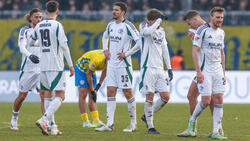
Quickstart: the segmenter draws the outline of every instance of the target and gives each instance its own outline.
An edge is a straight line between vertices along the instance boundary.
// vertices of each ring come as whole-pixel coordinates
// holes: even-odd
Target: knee
[[[165,101],[169,101],[170,97],[169,93],[165,93],[167,94],[161,96],[161,98]]]
[[[202,101],[203,106],[206,107],[209,105],[210,105],[210,101]]]
[[[21,94],[20,93],[19,98],[21,101],[25,100],[25,99],[27,95],[28,94]]]

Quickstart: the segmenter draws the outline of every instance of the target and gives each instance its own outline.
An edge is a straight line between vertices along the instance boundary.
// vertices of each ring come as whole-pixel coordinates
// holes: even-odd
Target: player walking
[[[54,114],[60,106],[65,97],[65,89],[66,85],[65,83],[64,64],[63,56],[65,56],[67,62],[69,66],[70,72],[70,76],[74,76],[74,69],[69,50],[67,43],[67,39],[65,35],[64,30],[61,24],[56,19],[59,13],[58,6],[59,8],[59,3],[53,0],[46,3],[46,12],[47,18],[38,24],[36,26],[32,35],[33,40],[38,39],[41,47],[41,60],[40,58],[41,66],[41,89],[42,89],[48,92],[55,91],[56,97],[50,103],[44,115],[40,119],[36,121],[36,125],[41,129],[44,134],[49,135],[47,130],[46,125],[48,121]],[[53,121],[49,123],[51,126],[51,134],[56,135],[60,133],[56,125]]]
[[[198,90],[202,97],[202,101],[197,104],[193,113],[189,121],[189,129],[188,131],[191,136],[195,136],[195,122],[197,118],[201,113],[210,103],[212,98],[214,103],[213,120],[213,133],[210,139],[227,139],[227,137],[223,137],[219,132],[219,129],[222,128],[223,106],[223,94],[225,90],[225,63],[224,46],[224,42],[225,32],[220,28],[223,22],[224,14],[224,8],[218,7],[214,7],[210,12],[210,23],[202,26],[198,28],[194,38],[193,49],[192,53],[195,66],[197,73]],[[198,55],[201,50],[203,53],[201,64],[199,61],[199,55]]]
[[[125,19],[124,16],[126,14],[127,8],[126,4],[122,2],[116,2],[113,6],[113,16],[114,20],[109,23],[103,35],[103,39],[102,41],[103,45],[104,53],[108,61],[107,68],[107,76],[106,80],[107,84],[107,96],[108,94],[107,103],[107,125],[101,127],[96,129],[96,131],[114,131],[114,115],[116,107],[116,100],[115,95],[116,97],[117,88],[121,88],[127,100],[128,104],[128,109],[131,121],[129,126],[122,131],[127,132],[131,132],[136,130],[136,104],[134,96],[133,96],[131,87],[132,85],[132,68],[131,57],[128,57],[122,61],[118,59],[118,53],[127,51],[130,47],[132,40],[136,41],[139,39],[138,32],[132,23]],[[108,49],[108,41],[110,41],[110,45]]]

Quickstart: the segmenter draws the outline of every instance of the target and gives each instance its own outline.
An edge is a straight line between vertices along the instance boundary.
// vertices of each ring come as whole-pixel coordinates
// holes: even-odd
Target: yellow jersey
[[[105,56],[104,54],[104,50],[92,50],[94,51],[89,51],[81,56],[77,61],[75,65],[79,70],[83,72],[87,72],[87,68],[90,71],[95,73],[96,70],[101,70],[105,68],[107,63],[106,62]]]

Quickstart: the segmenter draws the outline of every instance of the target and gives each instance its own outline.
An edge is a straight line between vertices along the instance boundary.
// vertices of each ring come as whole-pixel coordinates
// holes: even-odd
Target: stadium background
[[[184,60],[186,66],[186,70],[174,71],[174,78],[171,84],[171,89],[172,97],[170,102],[187,103],[186,95],[191,81],[195,75],[191,52],[192,46],[191,40],[187,35],[188,26],[182,20],[182,16],[190,9],[198,9],[203,19],[209,22],[209,10],[214,6],[222,6],[227,10],[222,28],[226,31],[225,44],[226,64],[227,74],[228,87],[225,96],[225,103],[250,103],[250,75],[249,71],[250,67],[250,38],[249,34],[250,28],[250,2],[247,0],[191,0],[122,0],[128,4],[128,11],[125,17],[133,22],[137,28],[144,19],[148,9],[153,8],[158,8],[168,16],[169,20],[162,25],[166,31],[169,51],[172,58],[179,49],[183,50]],[[70,49],[73,63],[84,53],[90,50],[102,48],[101,38],[107,24],[112,18],[112,3],[117,0],[57,0],[60,4],[60,11],[58,19],[63,24]],[[0,0],[0,33],[3,33],[0,37],[0,101],[4,101],[13,102],[18,93],[18,78],[21,61],[21,54],[17,45],[18,34],[21,27],[28,24],[23,17],[32,7],[37,7],[43,10],[43,17],[46,17],[44,10],[45,4],[48,0]],[[138,102],[144,102],[144,97],[138,92],[139,72],[140,52],[132,56],[134,72],[133,90],[137,97],[136,98]],[[67,78],[66,102],[77,102],[78,96],[77,90],[74,86],[74,78]],[[106,102],[106,92],[104,84],[98,96],[99,102]],[[33,91],[34,94],[28,95],[26,101],[40,101],[38,93]],[[122,94],[117,96],[118,102],[126,102]],[[65,68],[67,71],[67,64]]]

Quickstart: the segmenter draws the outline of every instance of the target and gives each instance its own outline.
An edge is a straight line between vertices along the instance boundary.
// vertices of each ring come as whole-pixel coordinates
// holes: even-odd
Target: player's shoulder
[[[24,35],[26,31],[30,28],[30,27],[26,25],[20,28],[20,32],[19,32],[21,36]]]
[[[133,23],[126,19],[125,19],[123,23],[125,23],[125,25],[129,27],[133,30],[136,30],[135,25],[134,27]]]
[[[139,28],[140,29],[142,29],[148,26],[146,21],[142,21],[144,22],[140,23]]]
[[[199,35],[207,29],[210,28],[210,25],[207,23],[199,27],[198,28],[196,32],[196,34],[198,34]]]
[[[108,26],[109,26],[115,23],[115,20],[113,18],[112,20],[108,22]]]

